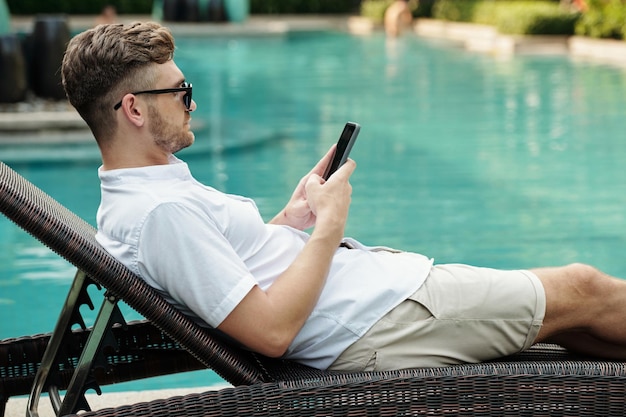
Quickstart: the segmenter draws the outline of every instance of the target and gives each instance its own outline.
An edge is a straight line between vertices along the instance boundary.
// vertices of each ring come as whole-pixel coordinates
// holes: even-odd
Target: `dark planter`
[[[208,20],[211,22],[223,22],[227,21],[227,16],[225,8],[224,0],[209,0],[208,5]]]
[[[14,34],[0,35],[0,102],[7,103],[13,103],[25,100],[27,89],[27,75],[25,60],[21,42],[18,36]]]
[[[176,21],[180,20],[180,9],[178,0],[163,0],[163,21]]]
[[[65,94],[62,86],[60,69],[63,57],[67,44],[71,38],[66,16],[62,15],[50,15],[48,16],[38,16],[36,19],[31,41],[32,52],[31,67],[30,68],[33,92],[38,96],[60,100],[65,98]]]
[[[183,20],[189,22],[196,22],[200,21],[200,10],[198,0],[180,0],[183,6],[182,6],[184,18]]]
[[[163,18],[165,21],[186,22],[196,22],[201,20],[200,8],[198,0],[164,0],[163,5]]]
[[[224,22],[228,20],[224,0],[163,0],[163,20],[167,21],[186,22],[196,22],[200,21],[219,22]]]

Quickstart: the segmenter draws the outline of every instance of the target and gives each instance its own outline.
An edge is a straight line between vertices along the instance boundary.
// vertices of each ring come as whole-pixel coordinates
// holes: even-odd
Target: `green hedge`
[[[386,9],[394,0],[366,0],[361,3],[360,15],[367,18],[371,19],[374,23],[378,24],[382,24],[383,20],[384,13]]]
[[[599,38],[609,38],[626,40],[626,1],[622,0],[587,0],[588,9],[582,16],[576,26],[576,34],[584,36]]]
[[[433,7],[433,17],[444,20],[485,24],[496,26],[501,33],[531,35],[569,35],[574,34],[579,15],[561,7],[558,2],[549,0],[500,0],[496,1],[490,0],[438,0]]]
[[[433,17],[437,19],[458,22],[474,22],[474,11],[478,4],[482,2],[482,0],[438,0],[433,7]]]
[[[485,10],[486,15],[492,14],[496,21],[495,25],[501,33],[516,34],[539,35],[574,35],[576,23],[580,15],[564,9],[557,4],[545,1],[509,1],[508,4],[498,3],[498,7],[487,7],[487,3],[483,3],[477,12],[480,19],[480,10],[485,8],[494,10]]]

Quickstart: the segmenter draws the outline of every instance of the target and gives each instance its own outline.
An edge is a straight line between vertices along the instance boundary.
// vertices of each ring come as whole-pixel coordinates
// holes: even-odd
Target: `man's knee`
[[[566,311],[570,309],[578,310],[584,306],[589,308],[599,306],[617,290],[615,286],[617,281],[592,266],[580,263],[574,263],[569,265],[557,268],[542,269],[535,271],[542,282],[546,293],[546,297],[549,307],[554,307],[558,311],[562,309]]]
[[[570,331],[587,331],[595,319],[605,314],[608,307],[608,301],[616,290],[614,286],[614,280],[595,268],[585,264],[576,263],[556,268],[538,269],[536,273],[544,286],[546,297],[546,313],[543,327],[539,334],[538,341],[545,340],[560,333]]]
[[[585,299],[601,296],[610,290],[610,286],[613,282],[609,277],[597,269],[589,265],[580,263],[574,263],[563,267],[564,272],[563,274],[564,284],[571,288],[576,296],[578,295]]]

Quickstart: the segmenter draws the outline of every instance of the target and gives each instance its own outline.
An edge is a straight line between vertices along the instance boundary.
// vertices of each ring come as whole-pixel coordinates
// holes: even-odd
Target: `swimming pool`
[[[609,273],[626,278],[626,266],[623,256],[626,228],[625,168],[626,69],[570,61],[567,57],[518,57],[507,59],[469,53],[450,45],[407,36],[391,43],[380,34],[364,37],[332,32],[246,38],[178,38],[176,61],[193,85],[198,111],[193,115],[198,127],[194,148],[180,152],[198,179],[222,190],[254,197],[267,220],[281,208],[299,180],[335,140],[346,120],[358,121],[363,126],[352,156],[359,164],[352,180],[354,191],[347,233],[369,244],[383,244],[426,254],[439,262],[460,262],[504,268],[562,264],[577,261],[593,263]],[[0,226],[0,338],[51,331],[73,275],[73,269],[2,217]],[[100,194],[92,150],[87,144],[76,159],[52,163],[14,162],[9,165],[93,224]],[[120,385],[106,390],[208,385],[220,380],[207,371]]]

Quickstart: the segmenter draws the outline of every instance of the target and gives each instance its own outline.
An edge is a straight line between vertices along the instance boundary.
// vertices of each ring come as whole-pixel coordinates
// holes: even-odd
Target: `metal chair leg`
[[[60,353],[67,332],[71,330],[72,325],[78,321],[84,328],[84,322],[77,315],[81,302],[85,301],[87,296],[87,304],[91,303],[86,292],[87,286],[92,282],[80,269],[76,274],[67,297],[63,308],[43,357],[35,378],[28,401],[27,416],[38,417],[38,407],[39,399],[43,391],[49,384],[49,379],[54,372],[53,368]],[[54,398],[54,392],[51,396],[51,401],[58,402],[59,398]]]
[[[54,411],[57,416],[76,413],[81,410],[91,411],[84,395],[88,389],[95,389],[99,395],[100,387],[92,376],[92,372],[98,360],[103,361],[102,348],[105,343],[116,345],[111,330],[114,323],[126,324],[118,305],[118,298],[110,294],[106,294],[93,327],[90,332],[66,390],[64,398],[59,394],[61,382],[58,377],[59,363],[66,363],[64,356],[72,346],[67,346],[70,342],[67,336],[71,334],[73,324],[79,324],[84,330],[86,327],[80,311],[81,305],[87,304],[93,311],[94,307],[87,291],[88,286],[95,283],[81,271],[78,271],[73,282],[61,313],[42,359],[41,364],[36,374],[29,398],[26,413],[27,417],[38,417],[38,410],[39,400],[43,392],[47,391]]]
[[[84,397],[84,393],[88,388],[87,381],[93,368],[96,357],[100,351],[104,340],[107,334],[116,320],[121,316],[118,305],[119,298],[107,293],[104,300],[86,344],[84,348],[65,395],[59,410],[55,409],[55,413],[59,416],[76,413],[81,410],[87,411],[91,411]]]

